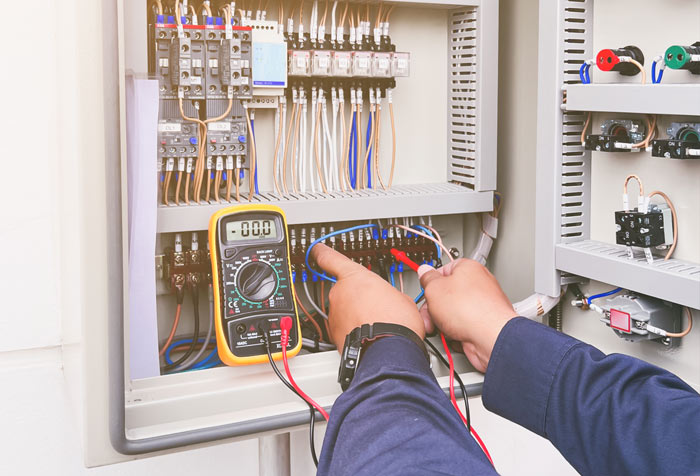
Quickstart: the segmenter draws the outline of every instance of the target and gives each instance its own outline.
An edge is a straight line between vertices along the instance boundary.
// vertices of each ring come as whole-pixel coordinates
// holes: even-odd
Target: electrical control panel
[[[231,205],[277,206],[285,212],[289,226],[290,264],[282,299],[273,298],[274,309],[297,304],[300,318],[299,353],[290,364],[302,387],[309,386],[322,405],[329,406],[337,395],[337,382],[323,378],[329,369],[337,373],[336,353],[322,316],[327,312],[330,283],[319,277],[320,272],[307,254],[310,245],[323,236],[325,243],[376,273],[413,298],[421,292],[416,277],[389,253],[394,246],[419,263],[444,263],[446,252],[418,233],[439,233],[455,254],[464,247],[463,229],[467,214],[493,212],[496,179],[495,128],[497,61],[497,3],[460,5],[449,2],[340,3],[295,5],[284,2],[265,8],[213,0],[201,2],[148,2],[145,18],[125,2],[125,70],[138,72],[126,81],[127,111],[140,111],[126,120],[127,131],[137,131],[144,143],[154,137],[158,148],[150,155],[148,147],[130,149],[124,193],[133,201],[128,227],[130,257],[125,268],[130,285],[124,325],[131,331],[124,344],[126,380],[114,381],[126,397],[116,433],[130,436],[115,446],[134,452],[152,451],[180,440],[184,428],[200,442],[216,425],[218,434],[246,434],[302,423],[306,419],[291,402],[292,396],[280,393],[269,364],[230,368],[220,357],[219,345],[264,350],[265,338],[252,320],[270,312],[255,289],[268,292],[260,264],[276,262],[275,247],[226,259],[240,262],[221,276],[228,279],[234,325],[226,324],[221,336],[210,330],[209,319],[215,294],[212,272],[206,265],[217,246],[205,233],[210,217]],[[176,392],[190,403],[175,419],[163,420],[168,411],[141,413],[143,401],[159,408]],[[415,134],[408,118],[419,114],[432,118],[425,130],[433,140]],[[445,40],[452,54],[434,57],[435,47],[444,52]],[[281,345],[281,334],[270,334],[272,347]],[[429,101],[413,100],[429,90]],[[244,406],[232,413],[230,401]],[[478,45],[479,58],[466,45]],[[156,81],[157,98],[148,95]],[[251,411],[262,416],[251,424]]]

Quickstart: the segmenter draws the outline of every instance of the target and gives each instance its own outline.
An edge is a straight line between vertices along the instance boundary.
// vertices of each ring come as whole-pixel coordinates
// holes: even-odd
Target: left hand
[[[331,288],[329,295],[330,306],[329,319],[331,338],[340,352],[342,351],[346,335],[361,325],[382,322],[402,325],[414,331],[421,339],[425,337],[425,326],[416,306],[410,297],[400,292],[376,274],[370,271],[327,246],[321,243],[313,246],[312,255],[319,267],[337,279],[337,283]]]

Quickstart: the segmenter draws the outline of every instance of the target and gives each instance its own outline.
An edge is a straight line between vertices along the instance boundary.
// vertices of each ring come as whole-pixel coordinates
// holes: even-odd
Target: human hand
[[[392,323],[402,325],[412,330],[422,339],[425,335],[425,329],[416,305],[410,297],[401,293],[379,276],[323,244],[313,246],[312,255],[319,267],[338,279],[329,292],[329,323],[331,338],[340,352],[342,351],[346,335],[359,326],[376,322]]]
[[[461,258],[437,270],[425,265],[421,266],[418,271],[421,284],[424,288],[426,301],[420,311],[428,331],[432,331],[432,324],[436,325],[445,336],[460,342],[465,354],[474,367],[481,372],[485,372],[495,343],[501,330],[509,320],[517,315],[494,276],[483,266],[475,261]]]

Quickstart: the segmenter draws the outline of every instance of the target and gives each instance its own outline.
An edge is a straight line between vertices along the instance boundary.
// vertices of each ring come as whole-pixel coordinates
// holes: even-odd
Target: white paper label
[[[192,171],[193,159],[188,157],[186,167],[186,171],[189,175]]]
[[[179,123],[159,123],[158,126],[158,132],[181,132],[181,124]]]
[[[174,160],[173,158],[169,158],[167,161],[166,166],[166,171],[173,171],[174,169]]]
[[[208,131],[226,132],[230,132],[231,128],[231,123],[229,122],[214,122],[208,124]]]
[[[179,158],[178,161],[178,171],[182,172],[183,171],[185,170],[185,159],[183,158]]]
[[[191,76],[190,81],[192,85],[201,85],[202,79],[200,76]]]

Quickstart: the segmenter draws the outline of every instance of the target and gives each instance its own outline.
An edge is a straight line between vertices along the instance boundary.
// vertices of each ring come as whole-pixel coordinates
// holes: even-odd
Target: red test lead
[[[404,264],[414,271],[418,272],[419,265],[413,261],[407,256],[405,252],[392,248],[390,251],[391,253],[396,259]]]

